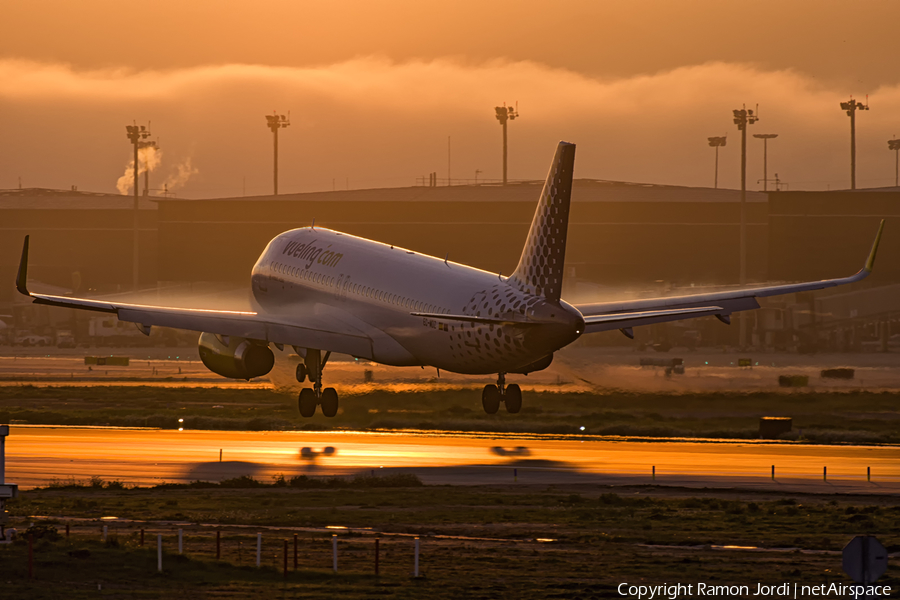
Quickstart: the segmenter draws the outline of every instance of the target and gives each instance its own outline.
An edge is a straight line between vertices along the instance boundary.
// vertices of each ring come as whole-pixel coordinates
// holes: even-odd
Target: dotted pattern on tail
[[[524,337],[525,329],[510,325],[506,326],[471,323],[457,323],[450,326],[450,355],[462,365],[469,367],[475,367],[497,359],[508,361],[521,358],[523,363],[534,359],[526,347]],[[526,310],[544,300],[539,297],[523,293],[505,283],[498,284],[474,294],[463,309],[462,314],[485,317],[498,318],[521,316],[526,314]]]
[[[560,301],[563,276],[569,211],[573,173],[575,148],[573,144],[561,142],[558,149],[543,189],[520,261],[510,280],[515,285],[523,291],[555,301]]]

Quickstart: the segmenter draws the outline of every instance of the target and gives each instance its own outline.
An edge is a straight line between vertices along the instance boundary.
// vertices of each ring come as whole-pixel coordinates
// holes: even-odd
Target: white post
[[[333,571],[336,573],[338,570],[338,566],[337,543],[337,535],[333,533],[332,537],[333,557]]]
[[[256,566],[259,567],[261,566],[261,544],[262,542],[261,537],[261,533],[257,533],[257,541],[256,562]]]
[[[104,544],[107,540],[108,526],[104,525],[102,531],[102,537]]]
[[[414,571],[414,577],[419,578],[419,558],[420,540],[417,536],[415,539],[415,548]]]
[[[162,534],[158,534],[157,538],[158,540],[158,572],[162,572]]]
[[[178,532],[178,552],[179,554],[183,554],[183,529],[179,529]]]

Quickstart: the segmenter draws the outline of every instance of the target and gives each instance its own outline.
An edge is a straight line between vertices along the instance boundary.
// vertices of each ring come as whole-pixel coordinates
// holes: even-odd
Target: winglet
[[[883,218],[880,223],[879,228],[874,241],[869,255],[864,268],[865,272],[872,272],[877,251],[881,238],[885,222]]]
[[[17,276],[16,283],[16,288],[21,294],[30,296],[30,293],[27,288],[27,269],[28,259],[29,237],[27,234],[24,239],[23,249]]]

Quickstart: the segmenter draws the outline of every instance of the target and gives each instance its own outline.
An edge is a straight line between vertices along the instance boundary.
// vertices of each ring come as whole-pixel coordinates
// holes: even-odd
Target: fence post
[[[183,554],[183,529],[178,529],[178,552],[180,555]]]
[[[652,465],[652,480],[656,481],[655,480],[656,472],[655,468],[655,464],[653,467]]]
[[[158,534],[157,539],[158,545],[157,543],[158,565],[158,572],[162,572],[162,534]]]
[[[415,548],[414,571],[414,577],[419,578],[419,558],[420,540],[417,536],[415,539]]]
[[[867,467],[867,481],[871,482],[871,467]]]
[[[256,562],[256,567],[261,567],[261,546],[262,542],[261,537],[261,533],[257,533],[257,539]]]
[[[294,545],[294,570],[296,571],[298,568],[298,534],[294,533],[293,537]]]
[[[338,570],[337,542],[337,535],[333,533],[332,538],[333,560],[333,571],[336,573]]]
[[[775,465],[772,465],[771,468],[771,478],[774,482],[775,478]]]
[[[823,469],[823,481],[827,481],[827,466],[824,466]]]
[[[66,532],[65,534],[67,539],[69,538],[70,532],[70,525],[68,521],[66,524]]]
[[[288,575],[288,541],[286,538],[284,541],[283,565],[283,577],[286,579]]]
[[[220,535],[221,531],[217,529],[216,534],[216,560],[220,560],[221,553],[220,552]]]

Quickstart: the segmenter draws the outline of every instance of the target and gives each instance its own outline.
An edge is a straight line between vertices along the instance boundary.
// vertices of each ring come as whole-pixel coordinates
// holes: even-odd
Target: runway
[[[411,472],[428,484],[470,485],[520,483],[544,484],[595,483],[599,485],[647,484],[828,493],[900,494],[900,446],[829,446],[786,443],[695,441],[642,441],[531,435],[457,434],[438,432],[367,433],[363,432],[249,432],[63,427],[13,425],[6,446],[6,479],[26,489],[46,485],[53,480],[86,480],[93,476],[138,485],[220,479],[249,475],[265,482],[277,474],[319,476]],[[871,468],[871,481],[867,481],[867,468]]]

